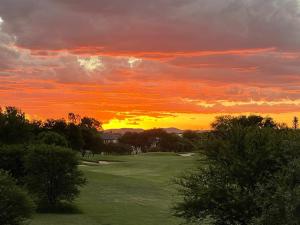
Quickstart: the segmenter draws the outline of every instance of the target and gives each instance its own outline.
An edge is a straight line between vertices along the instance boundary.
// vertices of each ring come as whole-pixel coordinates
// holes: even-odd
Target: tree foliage
[[[299,124],[299,120],[298,117],[295,116],[293,119],[293,127],[294,129],[298,129]]]
[[[120,143],[109,143],[108,145],[107,143],[104,149],[104,150],[107,154],[116,155],[126,155],[131,154],[132,150],[131,146],[126,144]]]
[[[0,225],[19,225],[23,224],[29,218],[30,218],[34,210],[34,206],[33,202],[25,191],[16,185],[14,181],[7,173],[0,170]]]
[[[22,111],[14,107],[7,107],[3,110],[2,111],[0,107],[0,143],[9,144],[18,144],[26,142],[31,138],[31,127],[28,121],[26,120],[25,115]]]
[[[67,145],[71,148],[84,154],[86,150],[92,151],[94,153],[99,153],[103,147],[103,141],[99,132],[102,128],[102,123],[94,118],[89,117],[85,117],[81,118],[82,117],[74,113],[68,113],[68,123],[63,119],[53,120],[55,119],[49,119],[44,123],[43,130],[57,133],[62,136],[67,140]],[[55,137],[51,134],[52,139]],[[38,139],[44,139],[39,137],[38,137]]]
[[[135,133],[131,132],[126,133],[120,138],[120,142],[137,148],[141,148],[142,152],[155,151],[160,151],[164,152],[168,151],[179,152],[189,152],[195,150],[195,146],[193,142],[184,137],[180,137],[179,135],[171,133],[167,133],[164,129],[151,129],[139,133]]]
[[[26,181],[27,187],[35,198],[39,207],[42,208],[53,208],[64,201],[71,202],[79,193],[79,187],[85,184],[85,180],[82,173],[78,169],[78,160],[75,152],[69,149],[52,145],[36,145],[31,147],[25,164],[27,174]]]
[[[0,169],[7,171],[13,178],[17,180],[18,183],[23,183],[23,179],[25,175],[25,169],[24,164],[26,153],[27,153],[26,148],[24,145],[4,145],[0,146]]]
[[[85,117],[81,120],[79,116],[74,114],[69,117],[69,123],[64,119],[49,119],[45,121],[31,121],[27,120],[25,114],[20,110],[14,107],[6,107],[2,110],[0,107],[0,169],[4,170],[7,174],[0,173],[0,225],[19,225],[29,214],[28,208],[25,208],[26,204],[30,204],[30,200],[27,199],[25,193],[14,184],[16,182],[19,187],[26,187],[40,208],[48,207],[53,208],[57,206],[61,203],[70,202],[79,194],[79,188],[86,182],[78,168],[77,153],[64,147],[70,146],[75,150],[81,151],[85,148],[89,148],[96,152],[103,144],[99,131],[101,128],[101,122],[89,117]],[[6,182],[5,185],[11,186],[11,191],[5,186],[2,187],[2,182]],[[8,174],[13,177],[14,181],[10,181]],[[17,199],[21,205],[15,206]]]
[[[240,117],[219,117],[213,125],[214,130],[210,134],[203,150],[201,165],[197,171],[178,180],[184,198],[175,208],[175,214],[197,224],[201,223],[209,218],[213,225],[242,225],[259,224],[263,225],[276,224],[296,225],[300,223],[298,215],[299,203],[299,161],[294,159],[299,159],[299,135],[290,130],[279,128],[272,119],[258,116]]]
[[[37,142],[41,144],[54,145],[58,146],[67,147],[68,145],[66,138],[58,133],[51,131],[46,131],[39,133],[37,136]]]
[[[61,135],[63,135],[65,136],[67,132],[67,124],[65,120],[63,119],[47,119],[42,126],[43,130],[55,132]]]
[[[94,154],[100,153],[104,148],[104,144],[100,134],[97,130],[91,128],[85,127],[81,127],[82,136],[83,142],[84,143],[82,147],[82,154],[84,157],[85,151],[89,150],[90,151]]]
[[[102,123],[99,121],[93,118],[89,117],[83,117],[81,120],[80,125],[87,128],[91,129],[98,130],[102,129]]]

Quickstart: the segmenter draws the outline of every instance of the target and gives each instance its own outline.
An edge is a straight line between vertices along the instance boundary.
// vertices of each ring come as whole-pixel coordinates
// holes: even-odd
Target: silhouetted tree
[[[77,125],[78,124],[81,122],[81,116],[77,114],[71,112],[71,113],[68,114],[68,119],[69,123],[72,123]]]
[[[192,143],[176,134],[171,133],[167,133],[164,129],[152,129],[151,130],[147,130],[143,132],[137,133],[129,132],[120,137],[119,141],[124,144],[132,146],[136,148],[141,148],[143,152],[152,151],[171,151],[175,152],[190,151],[194,150]]]
[[[104,144],[100,134],[97,130],[86,127],[81,127],[81,131],[84,144],[81,151],[82,151],[82,156],[84,157],[86,150],[88,150],[92,151],[93,154],[100,153],[102,150],[104,146]]]
[[[66,135],[67,131],[67,124],[65,120],[63,119],[47,119],[42,127],[46,130],[58,133],[61,135],[68,136]]]
[[[5,110],[1,111],[0,116],[0,143],[11,144],[22,143],[27,142],[31,140],[32,136],[29,124],[30,123],[26,120],[25,115],[22,111],[14,107],[6,107]]]
[[[80,127],[73,123],[69,123],[67,129],[67,137],[71,148],[75,150],[80,151],[83,149],[85,143],[83,138],[82,131],[80,128]]]
[[[295,116],[293,119],[293,127],[294,129],[298,129],[299,122],[298,117]]]
[[[258,115],[242,116],[235,117],[228,115],[224,116],[216,117],[216,120],[212,123],[212,127],[215,131],[222,130],[230,129],[233,126],[250,127],[254,127],[265,128],[267,127],[272,128],[276,128],[280,125],[276,124],[273,119],[269,117],[263,117]]]
[[[135,147],[144,147],[145,143],[143,143],[143,138],[142,140],[141,135],[140,133],[132,132],[126,132],[125,134],[121,136],[119,140],[120,142],[121,143],[129,145]]]
[[[92,129],[98,130],[102,129],[102,123],[99,121],[93,118],[87,117],[83,117],[81,120],[81,121],[80,125],[87,128]]]

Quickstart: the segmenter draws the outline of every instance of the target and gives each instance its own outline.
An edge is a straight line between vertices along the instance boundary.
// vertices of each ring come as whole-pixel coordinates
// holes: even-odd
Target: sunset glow
[[[280,122],[291,124],[293,116],[300,115],[300,0],[186,0],[182,1],[164,0],[134,0],[130,1],[118,0],[111,1],[97,0],[45,0],[38,3],[33,0],[0,0],[0,106],[18,106],[32,119],[44,119],[50,117],[61,118],[72,112],[96,118],[103,121],[105,129],[112,128],[131,127],[135,128],[176,127],[184,129],[208,129],[215,116],[226,114],[236,115],[257,113],[271,116]]]

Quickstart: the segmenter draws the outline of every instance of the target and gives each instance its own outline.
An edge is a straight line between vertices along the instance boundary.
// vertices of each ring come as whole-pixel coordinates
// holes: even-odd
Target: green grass
[[[151,153],[134,156],[97,156],[84,160],[93,161],[103,160],[112,161],[118,161],[108,165],[84,165],[80,166],[88,180],[88,184],[83,188],[80,196],[75,203],[82,212],[79,214],[39,214],[35,215],[30,225],[177,225],[184,221],[172,216],[171,208],[177,198],[176,191],[172,179],[195,165],[195,157],[184,157],[171,153]]]

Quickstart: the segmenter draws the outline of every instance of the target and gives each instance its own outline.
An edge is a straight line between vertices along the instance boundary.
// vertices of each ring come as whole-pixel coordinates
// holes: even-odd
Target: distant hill
[[[138,128],[122,128],[118,129],[110,129],[104,130],[104,133],[121,134],[125,134],[127,132],[131,132],[140,133],[144,131],[144,129]],[[168,128],[160,128],[166,131],[168,133],[181,134],[185,132],[186,130],[179,129],[177,128],[172,127]],[[201,133],[203,132],[207,132],[209,130],[195,130],[193,131]]]
[[[185,131],[177,128],[163,128],[163,130],[164,130],[168,133],[170,133],[179,134],[184,132]]]
[[[111,133],[115,134],[116,133],[120,134],[124,134],[128,132],[131,132],[140,133],[144,131],[144,129],[134,128],[121,128],[119,129],[110,129],[104,130],[104,133]]]
[[[123,134],[127,132],[134,132],[139,133],[144,131],[144,129],[138,128],[121,128],[119,129],[110,129],[104,130],[104,133],[113,133],[113,134],[117,133],[119,134]],[[169,133],[174,133],[179,134],[177,133],[182,133],[185,131],[177,128],[161,128],[164,130]]]

